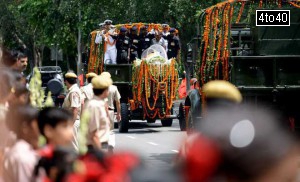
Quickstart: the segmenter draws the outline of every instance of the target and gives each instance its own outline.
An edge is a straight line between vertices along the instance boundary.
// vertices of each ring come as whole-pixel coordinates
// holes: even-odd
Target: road
[[[170,169],[172,166],[174,157],[175,157],[182,142],[187,133],[180,131],[178,120],[173,120],[173,127],[162,127],[159,119],[153,124],[147,124],[146,121],[133,121],[130,125],[130,129],[128,133],[119,133],[116,129],[116,146],[115,151],[120,151],[124,150],[133,152],[141,156],[145,161],[147,167],[159,169]]]

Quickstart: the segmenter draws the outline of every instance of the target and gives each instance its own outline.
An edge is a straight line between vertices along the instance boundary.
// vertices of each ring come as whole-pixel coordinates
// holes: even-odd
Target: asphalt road
[[[158,169],[169,169],[173,164],[174,158],[178,152],[178,150],[183,141],[184,137],[187,136],[185,132],[180,131],[179,124],[177,119],[174,119],[172,127],[162,127],[160,120],[156,120],[156,123],[151,124],[147,124],[146,121],[132,121],[130,124],[130,129],[128,133],[120,133],[115,129],[116,137],[116,143],[115,152],[124,150],[133,152],[141,156],[144,160],[147,167]]]

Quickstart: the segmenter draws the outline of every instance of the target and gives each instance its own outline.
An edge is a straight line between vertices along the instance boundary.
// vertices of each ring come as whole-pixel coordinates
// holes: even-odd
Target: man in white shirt
[[[104,63],[107,64],[117,64],[116,61],[117,55],[116,40],[117,36],[115,34],[114,29],[111,29],[112,23],[112,21],[110,20],[106,20],[104,21],[105,25],[105,30],[104,35],[105,39],[105,48]]]
[[[162,36],[162,32],[158,31],[156,31],[155,34],[155,38],[152,39],[152,45],[157,44],[162,45],[160,46],[164,47],[165,50],[166,48],[166,42],[164,38]]]

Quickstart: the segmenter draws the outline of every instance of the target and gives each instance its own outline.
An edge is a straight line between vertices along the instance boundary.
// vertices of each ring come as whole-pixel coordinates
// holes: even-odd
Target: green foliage
[[[165,0],[163,1],[151,0],[144,1],[136,0],[47,0],[0,0],[0,43],[2,38],[2,42],[9,47],[13,47],[23,42],[29,49],[33,50],[33,45],[38,48],[49,47],[54,44],[59,44],[65,55],[75,57],[77,53],[76,47],[78,30],[79,27],[82,32],[83,47],[88,45],[89,33],[93,30],[98,28],[98,24],[106,19],[112,19],[115,24],[131,22],[142,22],[167,23],[179,29],[182,46],[182,57],[186,58],[186,43],[197,35],[196,29],[198,18],[197,14],[200,10],[218,2],[217,0],[200,1],[190,0]]]
[[[86,141],[86,136],[88,132],[88,123],[90,119],[90,112],[88,110],[84,110],[82,115],[81,117],[80,126],[79,141],[78,139],[79,145],[79,151],[82,155],[83,154],[87,152]]]
[[[29,84],[30,96],[31,105],[38,108],[42,108],[46,106],[51,107],[49,106],[54,106],[54,103],[51,97],[51,93],[49,92],[45,103],[44,101],[45,95],[45,91],[43,90],[42,85],[41,75],[37,67],[35,67],[33,73],[33,75],[31,79]]]

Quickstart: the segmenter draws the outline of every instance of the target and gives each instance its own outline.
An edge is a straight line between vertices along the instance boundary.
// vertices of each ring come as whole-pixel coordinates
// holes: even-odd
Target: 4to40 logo
[[[256,26],[290,26],[290,10],[256,10]]]

